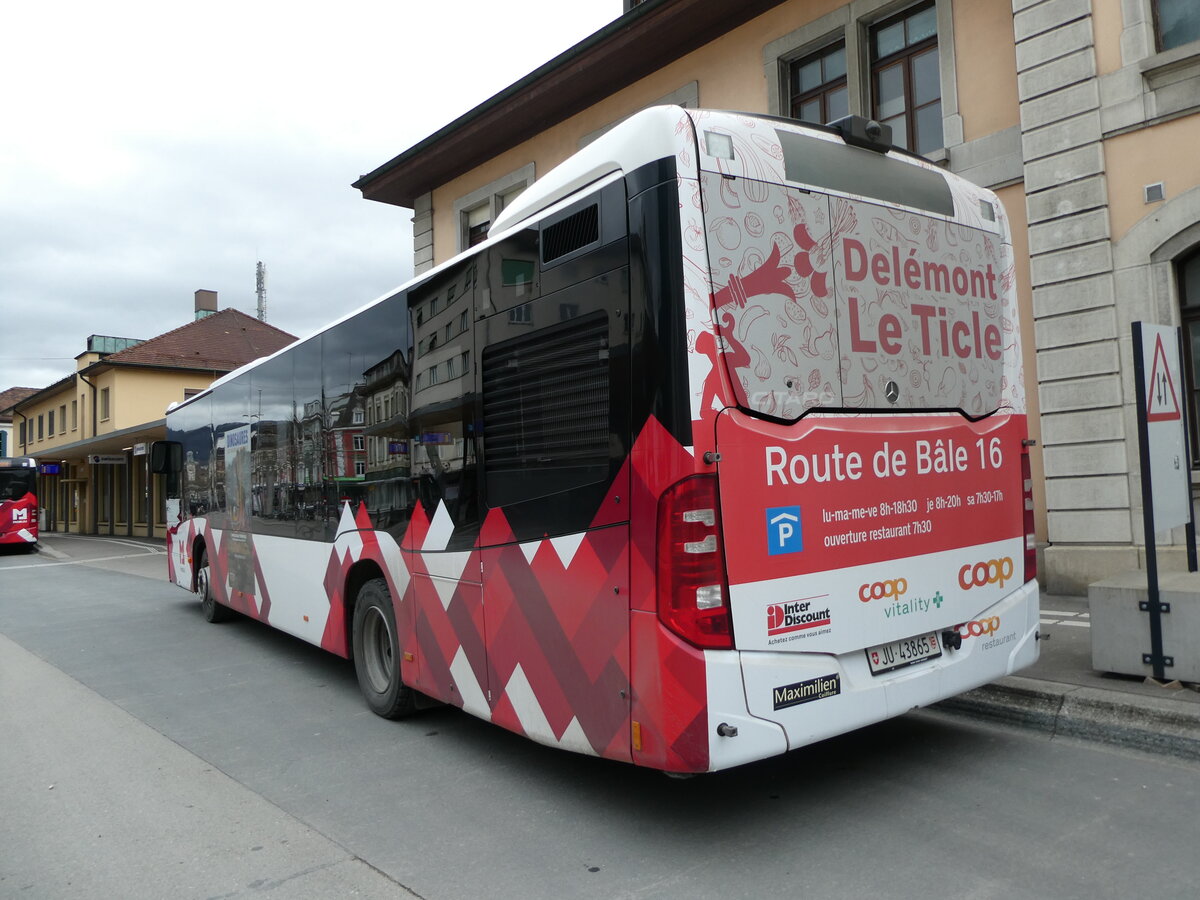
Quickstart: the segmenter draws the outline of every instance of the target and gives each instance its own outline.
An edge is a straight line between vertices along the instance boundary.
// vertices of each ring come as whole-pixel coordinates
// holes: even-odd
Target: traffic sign
[[[1178,359],[1177,350],[1169,358],[1164,348],[1163,333],[1154,334],[1153,359],[1150,378],[1147,384],[1147,413],[1146,417],[1148,422],[1168,422],[1182,419],[1181,407],[1175,386],[1178,380],[1168,359]],[[1174,337],[1173,329],[1167,332],[1169,337]]]
[[[1142,378],[1139,417],[1148,455],[1149,470],[1142,473],[1143,481],[1149,480],[1153,503],[1150,509],[1154,531],[1163,531],[1189,523],[1191,519],[1191,494],[1190,467],[1178,385],[1182,385],[1178,328],[1136,322],[1135,327],[1135,348]]]

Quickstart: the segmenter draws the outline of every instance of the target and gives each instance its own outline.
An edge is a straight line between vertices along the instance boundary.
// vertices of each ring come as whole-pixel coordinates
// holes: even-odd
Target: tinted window
[[[784,153],[785,177],[791,182],[875,199],[925,210],[947,216],[954,215],[953,199],[947,182],[941,174],[864,149],[781,130],[776,130]]]
[[[285,354],[256,367],[253,372],[251,397],[253,430],[252,443],[252,517],[254,532],[282,536],[294,536],[296,516],[296,463],[293,431],[296,426],[293,403],[293,358]]]

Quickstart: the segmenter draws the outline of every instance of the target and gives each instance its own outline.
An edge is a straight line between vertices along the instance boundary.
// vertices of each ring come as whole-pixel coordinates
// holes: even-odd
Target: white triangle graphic
[[[453,522],[444,503],[440,501],[421,549],[428,551],[444,551],[448,545],[454,529]]]
[[[463,709],[486,720],[490,720],[491,714],[485,695],[479,684],[463,650],[460,646],[450,666],[450,672],[463,700]]]
[[[552,538],[550,541],[557,553],[565,569],[569,568],[575,554],[586,536],[586,532]]]
[[[447,610],[452,600],[458,585],[457,581],[433,576],[430,580],[438,594],[444,609]]]

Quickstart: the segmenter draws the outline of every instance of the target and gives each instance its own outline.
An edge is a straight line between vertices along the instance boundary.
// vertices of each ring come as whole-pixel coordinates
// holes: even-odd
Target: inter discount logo
[[[903,578],[899,578],[860,585],[858,596],[861,602],[866,603],[872,600],[899,598],[907,592],[908,588],[907,580]]]
[[[994,559],[965,565],[960,569],[958,576],[958,583],[963,590],[995,584],[1002,588],[1007,581],[1012,579],[1014,572],[1014,564],[1011,556],[998,560]]]
[[[795,601],[782,604],[773,604],[767,608],[767,635],[772,636],[811,629],[831,624],[830,608],[814,610],[810,601]]]

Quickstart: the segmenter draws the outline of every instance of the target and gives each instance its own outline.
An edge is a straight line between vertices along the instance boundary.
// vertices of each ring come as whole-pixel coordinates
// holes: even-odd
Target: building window
[[[22,420],[19,424],[19,443],[23,446],[27,443],[26,438],[26,421]]]
[[[357,476],[365,476],[366,465],[365,461],[361,460],[356,460],[354,464],[354,474]]]
[[[1200,467],[1200,424],[1197,419],[1200,415],[1200,248],[1178,263],[1178,280],[1183,336],[1183,354],[1185,364],[1183,394],[1189,406],[1187,411],[1193,467]]]
[[[487,233],[491,223],[491,211],[487,203],[464,212],[465,246],[470,247],[483,242],[487,237]]]
[[[67,425],[66,404],[61,404],[59,410],[59,421],[60,433],[65,433],[67,429]]]
[[[469,313],[465,311],[460,315],[459,324],[459,333],[464,332],[468,329],[469,323]]]
[[[364,435],[353,435],[353,450],[358,451],[364,450]]]
[[[44,440],[44,422],[43,415],[39,413],[38,418],[38,433],[37,437],[38,441]]]
[[[49,437],[53,437],[55,433],[55,412],[53,409],[48,412],[48,424],[47,433]]]
[[[1153,0],[1154,20],[1157,44],[1160,51],[1169,50],[1200,39],[1200,8],[1194,0]]]
[[[789,88],[791,95],[791,118],[824,125],[849,114],[845,43],[840,41],[813,54],[791,63],[789,73]]]
[[[101,389],[99,402],[100,408],[100,417],[101,421],[107,421],[110,417],[110,389],[106,387]]]
[[[469,374],[470,353],[467,351],[461,354],[460,359],[460,364],[461,374],[465,375]]]
[[[508,311],[508,321],[512,324],[532,324],[532,318],[530,304],[524,304],[520,306],[514,307]]]
[[[356,425],[361,425],[364,421],[364,411],[361,407],[354,409],[352,416],[352,423]]]
[[[459,225],[459,251],[480,243],[487,238],[488,229],[502,210],[522,191],[534,181],[535,166],[531,163],[456,200],[454,204],[454,213]]]
[[[935,6],[928,4],[883,21],[871,29],[870,39],[873,118],[892,127],[892,144],[924,154],[943,147],[941,94]]]

